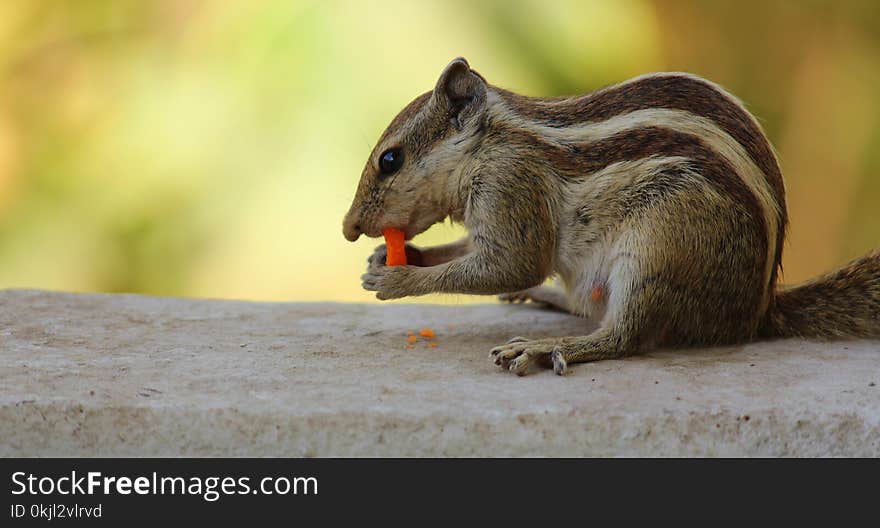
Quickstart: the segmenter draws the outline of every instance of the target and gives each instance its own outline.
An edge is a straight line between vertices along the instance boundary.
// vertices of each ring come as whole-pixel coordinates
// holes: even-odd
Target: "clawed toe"
[[[532,290],[520,290],[522,291],[511,292],[498,295],[499,301],[515,304],[522,304],[531,301],[540,303],[541,301],[536,299],[532,294]]]
[[[506,368],[506,363],[513,359],[523,352],[523,348],[520,346],[511,346],[511,344],[507,344],[505,345],[497,346],[490,351],[490,359],[493,359],[496,365],[504,365]]]
[[[516,298],[515,294],[509,293],[504,293],[506,294],[501,294],[497,296],[498,300],[502,302],[507,302],[514,303]]]
[[[564,375],[567,368],[567,363],[561,350],[559,347],[555,347],[551,353],[552,364],[554,372],[558,375]]]
[[[509,363],[507,367],[509,371],[514,373],[520,376],[524,376],[527,372],[528,369],[534,361],[534,358],[528,354],[522,353],[511,361]]]
[[[378,275],[370,273],[366,273],[361,276],[362,284],[363,288],[369,291],[376,291],[378,282],[380,278]]]

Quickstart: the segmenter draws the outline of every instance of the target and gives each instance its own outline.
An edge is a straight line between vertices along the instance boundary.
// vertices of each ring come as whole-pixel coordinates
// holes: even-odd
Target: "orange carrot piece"
[[[426,338],[433,338],[435,337],[435,333],[432,329],[428,328],[424,328],[419,331],[420,335]]]
[[[386,265],[391,266],[406,265],[405,240],[405,235],[403,231],[392,228],[383,229],[383,233],[386,243],[387,254],[386,259]]]
[[[411,343],[413,343],[417,341],[418,339],[418,337],[414,335],[410,335],[409,337],[408,335],[408,341]]]

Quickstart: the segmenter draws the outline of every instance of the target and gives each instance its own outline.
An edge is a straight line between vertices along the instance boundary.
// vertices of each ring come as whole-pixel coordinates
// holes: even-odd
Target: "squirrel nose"
[[[352,215],[348,215],[345,220],[343,224],[343,233],[346,239],[352,242],[356,241],[362,233],[362,230],[358,219]]]

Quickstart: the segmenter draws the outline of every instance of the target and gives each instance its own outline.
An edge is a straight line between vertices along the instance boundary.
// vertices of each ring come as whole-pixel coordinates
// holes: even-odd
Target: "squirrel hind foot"
[[[498,296],[498,299],[503,302],[514,303],[525,303],[529,301],[543,308],[560,311],[568,313],[573,313],[569,305],[568,299],[565,292],[560,289],[547,286],[542,285],[531,288],[515,292],[505,293]]]

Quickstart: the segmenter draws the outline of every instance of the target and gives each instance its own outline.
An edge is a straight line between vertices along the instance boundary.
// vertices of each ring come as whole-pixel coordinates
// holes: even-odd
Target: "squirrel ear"
[[[432,96],[439,110],[448,114],[458,128],[461,129],[469,123],[481,117],[486,105],[486,97],[487,89],[485,80],[478,74],[470,69],[468,62],[464,58],[460,57],[453,60],[443,71],[436,85]]]

